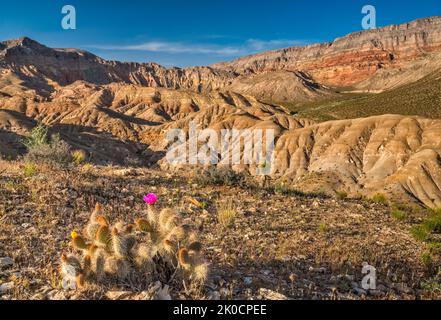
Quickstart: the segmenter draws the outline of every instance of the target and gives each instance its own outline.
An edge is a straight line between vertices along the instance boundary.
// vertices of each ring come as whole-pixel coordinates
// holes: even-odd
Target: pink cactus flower
[[[143,199],[148,205],[152,205],[156,203],[158,200],[158,199],[157,195],[153,193],[148,193],[150,194],[145,195]]]

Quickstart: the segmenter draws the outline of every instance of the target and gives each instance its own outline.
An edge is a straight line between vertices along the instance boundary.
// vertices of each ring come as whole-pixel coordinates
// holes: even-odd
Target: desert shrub
[[[50,140],[48,137],[48,130],[45,126],[39,125],[32,130],[28,138],[24,141],[24,145],[27,147],[28,151],[24,158],[25,161],[30,163],[45,164],[53,166],[57,166],[66,167],[70,164],[72,159],[69,145],[61,139],[59,135],[53,135]]]
[[[318,191],[320,192],[306,192],[291,186],[291,185],[284,183],[277,183],[266,189],[266,191],[271,193],[278,194],[286,196],[295,196],[303,198],[319,198],[324,199],[329,198],[329,195],[323,190]]]
[[[94,170],[94,166],[92,164],[88,163],[85,164],[80,167],[80,172],[83,174],[91,174],[93,171]]]
[[[235,171],[228,167],[217,167],[213,166],[200,172],[199,172],[195,178],[195,182],[200,185],[204,186],[213,185],[236,186],[240,186],[245,187],[249,185],[251,178],[248,174]]]
[[[374,195],[371,200],[375,203],[382,204],[387,204],[388,202],[387,198],[384,194],[378,193]]]
[[[428,240],[429,236],[429,233],[423,226],[419,225],[417,226],[412,227],[411,232],[412,235],[416,240],[420,241],[424,241]]]
[[[441,293],[441,270],[434,278],[427,280],[421,283],[421,288],[430,292],[436,295],[440,295]]]
[[[402,220],[406,219],[407,215],[406,212],[395,207],[395,208],[392,209],[391,214],[392,217],[397,220]]]
[[[329,230],[329,228],[325,222],[321,222],[323,223],[320,223],[318,227],[318,231],[321,233],[327,233]]]
[[[86,153],[82,150],[76,150],[72,152],[72,161],[76,166],[80,166],[86,159]]]
[[[337,191],[336,194],[337,198],[341,200],[344,200],[348,198],[348,193],[344,191]]]
[[[69,255],[63,254],[61,258],[61,272],[64,282],[68,282],[74,288],[83,288],[89,284],[102,285],[131,283],[138,287],[159,282],[171,285],[173,289],[180,291],[183,285],[185,291],[189,288],[200,288],[206,279],[208,271],[208,265],[203,259],[201,243],[197,241],[196,235],[191,229],[190,225],[182,223],[175,211],[170,209],[164,209],[158,213],[151,205],[145,217],[136,219],[134,223],[128,224],[123,221],[119,221],[112,225],[104,215],[101,205],[97,204],[81,235],[73,230],[71,245],[80,253],[76,255]]]
[[[230,227],[233,223],[238,213],[236,209],[232,200],[230,198],[230,200],[226,202],[222,202],[217,204],[217,212],[218,222],[224,227]]]
[[[49,144],[48,133],[48,129],[45,125],[40,124],[39,125],[32,129],[29,136],[26,139],[23,143],[26,147],[30,150],[36,147],[44,146]]]
[[[23,168],[23,172],[26,177],[30,177],[35,176],[38,172],[38,168],[32,163],[25,163]]]
[[[411,230],[411,233],[414,238],[419,241],[425,242],[427,243],[428,251],[423,254],[421,258],[424,265],[428,267],[432,265],[433,260],[433,256],[439,256],[441,252],[441,242],[439,239],[439,235],[441,232],[441,210],[435,210],[418,225],[414,226]]]

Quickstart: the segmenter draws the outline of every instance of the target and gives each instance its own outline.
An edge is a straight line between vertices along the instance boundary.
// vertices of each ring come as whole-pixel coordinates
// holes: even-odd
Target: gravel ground
[[[170,290],[172,298],[183,299],[441,299],[439,278],[440,256],[433,257],[431,264],[423,263],[422,255],[427,251],[426,245],[410,236],[410,228],[419,222],[425,211],[413,210],[402,220],[393,219],[389,205],[360,200],[331,198],[304,195],[289,196],[257,189],[221,186],[199,186],[191,176],[147,169],[87,166],[67,172],[43,168],[31,176],[25,177],[22,162],[0,162],[0,299],[145,299],[148,295],[148,287],[136,288],[121,284],[113,287],[97,286],[79,291],[63,291],[60,286],[59,259],[62,252],[70,252],[69,235],[73,229],[80,230],[85,224],[96,202],[102,203],[110,220],[121,219],[130,222],[146,209],[141,197],[151,191],[160,197],[159,206],[176,208],[184,217],[193,221],[203,243],[206,258],[211,264],[210,276],[202,291],[195,293]],[[362,285],[364,262],[376,267],[376,290],[363,290]],[[219,213],[223,207],[231,208],[230,225],[219,223]]]

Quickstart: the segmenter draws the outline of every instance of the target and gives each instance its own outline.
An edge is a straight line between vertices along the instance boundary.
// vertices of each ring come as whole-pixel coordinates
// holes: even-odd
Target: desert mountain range
[[[371,195],[381,192],[398,201],[410,200],[431,207],[441,207],[441,17],[431,17],[404,24],[350,34],[332,42],[265,52],[206,67],[180,68],[166,68],[154,63],[125,63],[105,60],[85,51],[73,49],[52,49],[26,37],[0,43],[0,154],[6,157],[15,157],[25,152],[20,140],[39,122],[47,124],[74,147],[87,151],[92,161],[152,165],[156,163],[166,167],[163,157],[168,145],[164,143],[164,135],[170,128],[186,128],[192,120],[201,128],[225,129],[272,128],[276,131],[276,157],[272,179],[285,181],[303,189],[345,191],[352,195]]]

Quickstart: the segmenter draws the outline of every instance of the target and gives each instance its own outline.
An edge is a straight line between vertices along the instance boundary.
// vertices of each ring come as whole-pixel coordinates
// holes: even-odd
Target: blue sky
[[[0,16],[0,40],[27,36],[51,47],[73,47],[87,50],[107,59],[144,62],[154,61],[167,66],[182,66],[205,65],[220,61],[230,60],[236,57],[265,50],[332,40],[348,33],[360,30],[362,17],[361,8],[368,4],[376,6],[378,26],[406,22],[423,17],[441,15],[441,2],[437,0],[402,1],[394,0],[314,0],[270,0],[181,0],[177,1],[143,0],[114,0],[110,1],[88,0],[32,0],[2,1]],[[74,5],[77,12],[77,30],[62,30],[61,25],[61,8],[66,4]]]

